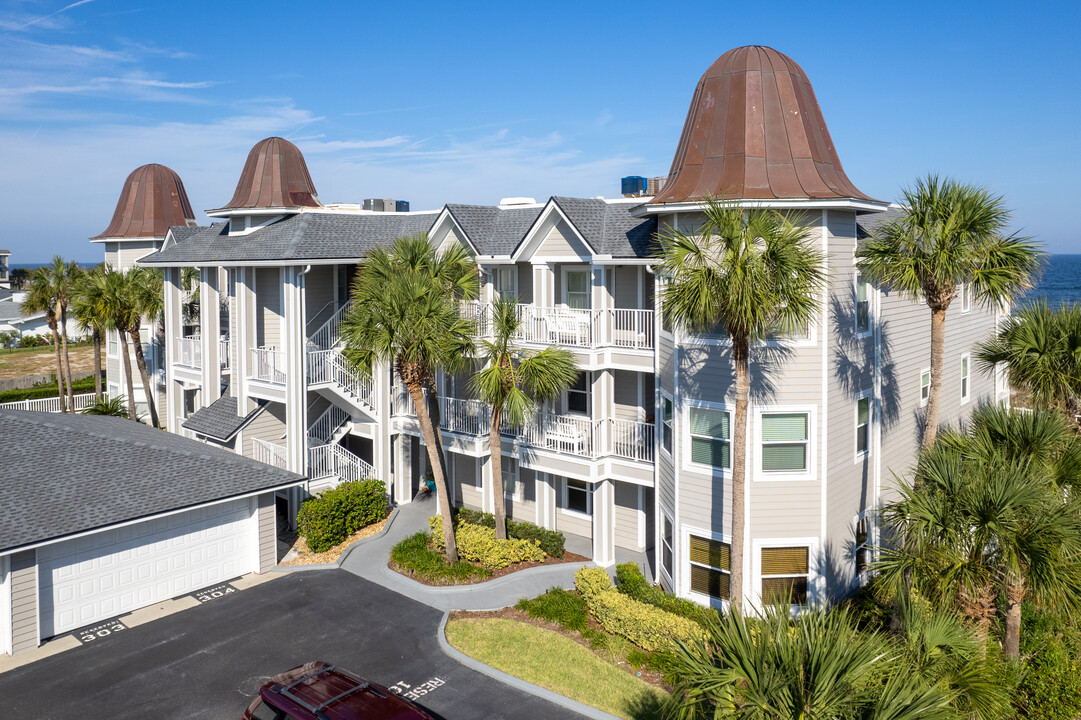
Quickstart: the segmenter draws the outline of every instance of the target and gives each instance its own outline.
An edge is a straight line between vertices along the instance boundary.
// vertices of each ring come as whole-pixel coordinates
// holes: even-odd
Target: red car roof
[[[299,720],[431,720],[430,716],[410,702],[379,685],[368,682],[344,670],[323,662],[312,662],[292,669],[273,678],[261,688],[260,694],[265,702],[286,712]]]

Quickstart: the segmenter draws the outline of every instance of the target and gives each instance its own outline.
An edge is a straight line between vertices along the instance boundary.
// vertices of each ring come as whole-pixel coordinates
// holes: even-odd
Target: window
[[[730,599],[730,545],[723,542],[691,535],[689,539],[690,583],[690,590],[715,598],[725,600]]]
[[[661,557],[662,569],[668,576],[669,578],[673,578],[673,529],[672,522],[667,515],[662,515],[662,553]]]
[[[589,393],[587,373],[584,372],[579,374],[574,384],[566,390],[566,409],[568,413],[573,413],[589,415]]]
[[[117,332],[113,330],[108,330],[108,339],[107,354],[110,356],[114,356],[118,354],[117,347],[118,341]]]
[[[856,407],[856,417],[855,444],[857,457],[864,457],[868,454],[869,448],[870,406],[870,396],[866,396],[857,398]]]
[[[512,265],[508,266],[499,267],[494,270],[493,277],[495,288],[501,298],[511,298],[517,296],[517,267]]]
[[[761,548],[761,596],[763,604],[789,603],[795,605],[804,605],[807,601],[809,566],[809,549],[804,547]]]
[[[762,470],[768,472],[793,471],[805,471],[808,467],[808,430],[809,422],[807,413],[770,413],[761,415],[762,463]]]
[[[931,377],[930,369],[925,369],[921,372],[920,389],[920,400],[921,406],[926,406],[929,400]]]
[[[970,283],[961,283],[958,289],[958,293],[960,298],[961,310],[962,313],[968,313],[971,309],[971,299],[972,291]]]
[[[673,406],[672,401],[669,397],[662,396],[662,447],[670,456],[672,452],[673,434]]]
[[[869,522],[867,517],[858,517],[855,526],[854,559],[855,565],[855,569],[857,576],[865,572],[868,568],[870,561],[870,541]]]
[[[518,480],[519,474],[519,467],[517,458],[505,456],[501,458],[501,474],[504,494],[507,498],[511,498],[517,500],[521,500],[521,485]]]
[[[584,481],[567,478],[564,484],[564,506],[566,510],[588,515],[591,514],[591,494],[589,485]]]
[[[864,279],[862,274],[857,274],[856,280],[855,299],[855,330],[857,334],[862,334],[870,331],[870,307],[871,287]]]
[[[730,417],[728,412],[700,407],[690,407],[689,414],[690,462],[722,468],[730,468]]]
[[[564,275],[564,289],[565,303],[569,308],[582,309],[590,309],[590,271],[586,269],[566,269]]]
[[[961,402],[964,403],[969,400],[970,392],[970,357],[967,353],[961,356]]]

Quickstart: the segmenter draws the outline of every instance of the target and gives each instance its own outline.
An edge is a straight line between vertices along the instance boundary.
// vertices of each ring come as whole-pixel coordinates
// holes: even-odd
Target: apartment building
[[[491,300],[515,295],[523,322],[518,342],[527,347],[562,346],[573,352],[582,371],[576,384],[520,428],[507,428],[502,440],[504,499],[492,496],[487,407],[470,397],[467,374],[439,378],[441,423],[455,503],[490,510],[503,501],[509,515],[588,539],[595,562],[610,566],[620,548],[652,554],[658,581],[681,596],[717,606],[727,599],[731,518],[730,440],[734,398],[732,363],[724,336],[697,335],[661,323],[653,255],[654,236],[673,227],[691,233],[702,223],[702,201],[711,195],[790,212],[807,226],[827,258],[829,280],[816,321],[798,336],[770,338],[753,348],[746,490],[745,596],[752,604],[790,592],[800,604],[843,595],[858,585],[869,545],[876,540],[872,511],[888,499],[915,458],[929,382],[930,326],[928,309],[863,282],[854,268],[858,240],[899,209],[862,193],[845,175],[808,78],[793,60],[769,48],[746,47],[723,55],[699,81],[667,181],[653,198],[509,198],[494,206],[448,205],[434,212],[377,212],[352,206],[321,204],[299,149],[281,138],[268,138],[252,148],[231,202],[207,213],[218,220],[211,227],[172,227],[159,250],[138,262],[165,269],[166,424],[170,428],[308,477],[312,493],[346,479],[372,476],[387,479],[396,502],[410,502],[427,470],[427,458],[409,398],[388,366],[358,378],[343,363],[338,331],[356,266],[371,248],[423,231],[437,248],[459,243],[475,258],[483,279],[480,298],[464,307],[484,335]],[[978,308],[964,292],[949,310],[942,424],[958,423],[977,403],[1005,401],[1005,376],[976,373],[968,353],[995,328],[999,313]],[[182,323],[181,270],[199,267],[201,312],[197,329]],[[302,495],[295,490],[279,498],[291,516]]]

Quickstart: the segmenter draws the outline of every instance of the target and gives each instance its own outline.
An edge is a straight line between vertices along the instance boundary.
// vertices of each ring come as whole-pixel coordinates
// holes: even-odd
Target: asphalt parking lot
[[[261,684],[270,676],[313,659],[334,663],[383,685],[437,686],[418,701],[429,713],[443,720],[490,718],[553,720],[579,718],[573,712],[500,683],[455,662],[439,649],[436,632],[442,613],[339,569],[291,574],[74,649],[0,675],[0,716],[50,719],[87,718],[239,718]]]

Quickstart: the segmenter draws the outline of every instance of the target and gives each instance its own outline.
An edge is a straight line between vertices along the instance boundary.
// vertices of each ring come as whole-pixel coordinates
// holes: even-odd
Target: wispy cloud
[[[302,148],[305,153],[330,153],[343,151],[395,147],[407,143],[409,139],[407,136],[395,136],[376,140],[356,140],[322,141],[311,140],[303,142]]]
[[[434,105],[425,105],[423,106],[416,106],[393,108],[380,109],[368,111],[348,112],[340,113],[344,117],[350,117],[369,116],[400,112],[406,112],[429,109],[437,106]]]
[[[32,25],[40,23],[63,13],[74,8],[93,2],[95,0],[77,0],[77,1],[46,15],[33,19],[14,29],[24,29]]]

